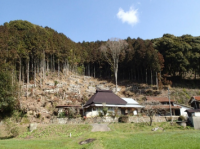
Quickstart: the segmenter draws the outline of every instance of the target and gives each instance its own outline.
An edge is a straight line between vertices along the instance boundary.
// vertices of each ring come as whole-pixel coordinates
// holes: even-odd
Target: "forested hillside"
[[[14,21],[11,21],[0,26],[0,74],[1,78],[0,83],[0,114],[7,109],[20,106],[19,102],[13,102],[23,96],[29,97],[29,92],[33,93],[32,96],[38,100],[39,97],[34,97],[34,90],[44,90],[46,81],[51,78],[51,81],[54,80],[53,86],[59,83],[55,80],[61,80],[67,77],[70,79],[69,73],[82,75],[114,81],[114,73],[113,66],[109,64],[108,58],[112,59],[111,56],[106,59],[101,49],[101,47],[108,41],[102,41],[75,43],[65,35],[54,30],[48,27],[42,27],[31,23],[27,21],[18,20]],[[200,63],[199,59],[200,55],[200,37],[194,37],[190,35],[185,35],[178,37],[168,34],[164,34],[163,37],[149,40],[144,40],[140,38],[134,39],[128,38],[123,40],[129,45],[120,53],[119,57],[118,80],[121,82],[126,82],[143,83],[151,85],[156,85],[160,90],[163,85],[168,85],[179,86],[189,88],[199,88],[198,80],[200,71],[199,67]],[[177,99],[186,104],[189,97],[187,93],[187,99],[183,101],[179,98]],[[34,88],[37,84],[37,89],[30,89],[30,86]],[[57,97],[57,92],[55,96]]]
[[[36,74],[40,73],[44,77],[50,72],[57,72],[59,77],[59,72],[67,73],[67,71],[73,71],[77,73],[84,74],[89,76],[107,78],[109,79],[114,78],[112,70],[110,66],[105,60],[99,48],[105,41],[75,43],[63,34],[56,31],[48,27],[42,27],[33,24],[27,21],[18,20],[16,21],[11,21],[0,26],[0,49],[1,55],[0,59],[1,67],[10,70],[13,75],[13,79],[20,81],[28,82],[35,79]],[[156,76],[167,74],[173,76],[185,77],[188,73],[193,72],[195,80],[199,72],[200,39],[200,37],[193,37],[189,35],[185,35],[178,37],[168,34],[164,34],[163,37],[150,40],[144,40],[140,38],[132,39],[129,36],[126,40],[129,46],[121,57],[123,57],[119,63],[119,70],[118,75],[119,80],[133,80],[144,83],[154,84],[158,83],[160,77],[156,81]],[[42,86],[42,79],[41,84]]]

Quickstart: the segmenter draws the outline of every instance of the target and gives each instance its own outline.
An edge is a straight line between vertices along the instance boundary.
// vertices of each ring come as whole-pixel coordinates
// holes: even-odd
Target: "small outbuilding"
[[[188,103],[190,106],[191,104],[191,108],[192,107],[195,109],[200,109],[200,96],[192,96]]]
[[[193,108],[189,106],[177,103],[174,103],[174,106],[176,106],[180,107],[180,115],[187,117],[188,117],[188,115],[186,111],[187,110],[192,110]]]
[[[177,116],[181,115],[180,108],[181,110],[181,107],[177,105],[174,104],[174,100],[169,100],[169,98],[167,97],[150,96],[149,96],[148,97],[147,95],[145,100],[149,102],[152,101],[160,103],[160,104],[153,106],[150,107],[154,108],[163,109],[165,112],[162,114],[166,116],[169,115],[170,115],[170,109],[171,107],[172,114],[173,116]],[[146,107],[148,108],[149,106],[147,105]]]

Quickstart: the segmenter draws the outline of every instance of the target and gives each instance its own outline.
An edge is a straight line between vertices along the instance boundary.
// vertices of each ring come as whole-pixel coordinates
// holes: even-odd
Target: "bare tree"
[[[159,101],[149,100],[151,101],[144,101],[143,106],[145,107],[141,109],[141,112],[145,114],[150,118],[150,122],[149,125],[151,126],[153,122],[153,118],[155,115],[156,114],[161,114],[166,112],[162,105],[161,105]]]
[[[101,48],[100,48],[103,53],[105,58],[106,58],[106,60],[109,64],[113,70],[114,71],[116,87],[116,92],[117,90],[117,78],[118,70],[118,66],[120,55],[122,55],[123,54],[125,49],[128,47],[128,43],[126,41],[116,38],[111,38],[113,39],[109,39],[106,43],[107,44],[102,45]]]

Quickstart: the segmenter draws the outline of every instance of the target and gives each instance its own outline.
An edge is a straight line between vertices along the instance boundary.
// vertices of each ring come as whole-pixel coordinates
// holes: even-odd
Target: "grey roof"
[[[121,98],[127,102],[127,104],[132,104],[139,105],[139,103],[133,99],[131,98]]]
[[[88,100],[84,106],[84,107],[86,106],[94,103],[95,104],[100,104],[104,103],[109,104],[120,105],[124,105],[128,103],[115,94],[110,90],[96,90],[96,93]]]
[[[192,109],[194,108],[192,107],[187,105],[176,103],[173,104],[176,105],[183,107],[186,107]]]

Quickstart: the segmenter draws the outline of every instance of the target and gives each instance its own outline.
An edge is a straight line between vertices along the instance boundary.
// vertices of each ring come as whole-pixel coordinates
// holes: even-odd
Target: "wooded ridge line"
[[[18,20],[7,22],[0,26],[0,65],[2,70],[9,70],[14,78],[20,81],[28,82],[32,79],[36,85],[36,74],[40,75],[41,83],[49,72],[57,72],[58,78],[61,72],[67,75],[69,71],[85,75],[102,78],[114,78],[113,73],[113,68],[105,58],[100,48],[107,41],[83,42],[85,41],[76,43],[62,33],[60,33],[48,27],[42,27],[31,23],[27,21]],[[183,35],[179,37],[169,34],[164,34],[163,37],[149,40],[144,40],[140,38],[134,39],[128,38],[124,40],[128,43],[128,47],[123,51],[121,53],[119,58],[118,77],[119,80],[134,80],[145,83],[152,84],[159,84],[161,81],[161,74],[167,74],[173,76],[185,77],[188,72],[194,72],[194,79],[199,74],[200,58],[200,37],[194,37],[190,35]],[[108,59],[111,58],[108,54]],[[165,82],[167,84],[166,79]]]

